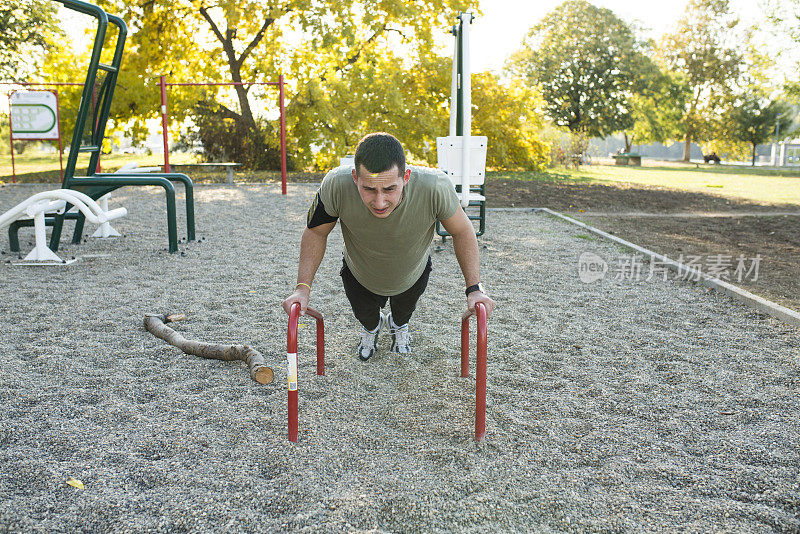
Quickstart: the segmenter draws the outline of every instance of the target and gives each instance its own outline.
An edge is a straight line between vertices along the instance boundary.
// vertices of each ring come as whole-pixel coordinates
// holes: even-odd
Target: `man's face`
[[[404,185],[409,181],[411,170],[407,168],[404,175],[399,174],[396,165],[385,171],[378,173],[370,173],[363,165],[359,165],[358,173],[353,169],[352,174],[362,200],[374,216],[381,218],[387,218],[401,201]]]

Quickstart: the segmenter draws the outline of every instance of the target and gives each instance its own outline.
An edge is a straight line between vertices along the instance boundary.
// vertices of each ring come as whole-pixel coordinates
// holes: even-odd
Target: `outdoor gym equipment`
[[[451,31],[455,38],[451,80],[451,99],[449,132],[448,137],[437,137],[437,166],[447,174],[459,194],[463,208],[474,207],[479,208],[478,214],[468,215],[468,219],[479,221],[479,227],[475,234],[481,236],[485,230],[485,165],[488,140],[486,136],[471,136],[471,79],[469,41],[470,27],[474,16],[470,13],[461,13],[458,17],[458,22]],[[437,221],[436,227],[437,233],[443,239],[449,235]]]
[[[292,442],[298,442],[298,362],[297,335],[300,312],[300,303],[293,303],[290,309],[287,336],[287,379],[288,401],[288,439]],[[476,303],[477,329],[475,441],[485,440],[485,421],[487,358],[487,323],[485,306],[481,303]],[[322,315],[315,309],[307,307],[306,314],[316,319],[317,339],[317,376],[325,375],[324,362],[324,323]],[[462,318],[461,331],[461,378],[467,378],[469,370],[469,319],[470,315],[468,311]]]
[[[147,173],[155,171],[160,171],[160,167],[139,167],[137,163],[134,162],[125,164],[114,173]],[[100,225],[91,237],[98,238],[120,237],[121,235],[118,231],[111,226],[110,223],[107,222]],[[111,194],[109,193],[96,200],[104,211],[108,211],[108,203]]]
[[[225,361],[244,361],[248,366],[251,378],[255,381],[262,384],[270,384],[273,380],[274,374],[272,369],[266,365],[263,355],[248,345],[230,345],[205,343],[186,339],[177,332],[166,325],[168,323],[183,320],[187,317],[181,314],[146,314],[144,320],[144,327],[155,336],[180,349],[185,353],[208,359],[213,359]]]
[[[300,303],[293,303],[290,309],[287,333],[287,380],[288,402],[288,440],[294,442],[298,441],[298,362],[297,335],[300,312]],[[306,314],[316,319],[317,341],[317,376],[325,375],[324,362],[324,321],[322,315],[313,308],[307,307]]]
[[[136,173],[97,173],[105,131],[122,58],[128,28],[121,18],[108,14],[98,6],[78,0],[56,0],[69,9],[94,17],[97,25],[91,56],[83,89],[75,127],[62,183],[62,189],[79,190],[95,200],[116,189],[126,186],[161,186],[166,192],[167,221],[170,252],[177,252],[177,231],[174,181],[184,183],[186,194],[187,239],[191,241],[195,239],[193,183],[187,175],[176,173],[153,173],[146,176]],[[50,243],[50,247],[55,253],[58,249],[64,219],[76,220],[72,243],[77,244],[81,242],[85,217],[83,212],[72,213],[68,211],[45,218],[45,224],[53,227]],[[109,23],[117,27],[117,33],[112,61],[109,65],[100,62]],[[19,246],[17,234],[20,227],[33,225],[31,221],[15,221],[9,228],[10,249],[19,252]],[[86,176],[75,176],[78,153],[90,153],[90,159]],[[97,103],[93,106],[92,92],[98,82]],[[98,72],[104,73],[102,80],[98,81]]]
[[[30,221],[34,227],[35,237],[35,248],[24,258],[25,262],[34,262],[30,264],[64,264],[68,262],[60,258],[54,251],[47,247],[45,231],[45,215],[63,213],[67,210],[69,206],[74,206],[82,216],[93,223],[102,225],[127,214],[127,210],[123,207],[107,211],[107,204],[104,209],[87,195],[78,191],[65,189],[58,189],[35,194],[0,216],[0,229],[21,221]]]

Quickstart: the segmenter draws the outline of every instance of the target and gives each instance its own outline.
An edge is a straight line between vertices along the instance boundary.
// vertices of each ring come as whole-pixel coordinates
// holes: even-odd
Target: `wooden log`
[[[255,381],[262,384],[272,383],[274,376],[273,370],[266,365],[263,355],[247,345],[229,345],[205,343],[186,339],[177,332],[165,324],[186,319],[185,315],[179,314],[164,315],[160,314],[146,314],[144,320],[144,327],[155,336],[180,349],[185,353],[209,359],[215,359],[225,361],[243,361],[248,365],[251,378]]]

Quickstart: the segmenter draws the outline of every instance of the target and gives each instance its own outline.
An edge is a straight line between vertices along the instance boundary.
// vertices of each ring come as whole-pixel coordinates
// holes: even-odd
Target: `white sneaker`
[[[382,329],[386,321],[386,317],[381,313],[378,325],[375,330],[371,332],[367,330],[362,326],[362,330],[360,336],[360,341],[357,350],[359,358],[363,361],[365,361],[371,358],[377,349],[377,345],[378,335]]]
[[[412,337],[410,334],[409,325],[407,324],[400,326],[395,325],[390,312],[386,318],[387,325],[389,326],[392,338],[391,351],[392,352],[403,354],[409,354],[412,352],[411,345]]]

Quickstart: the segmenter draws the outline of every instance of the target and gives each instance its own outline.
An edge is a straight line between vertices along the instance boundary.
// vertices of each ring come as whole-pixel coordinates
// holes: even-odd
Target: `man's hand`
[[[463,318],[465,318],[476,313],[475,307],[477,303],[483,303],[485,307],[487,321],[490,316],[495,306],[495,302],[486,294],[480,291],[472,291],[467,297],[468,310],[464,313]]]
[[[286,299],[282,303],[283,308],[287,314],[290,314],[291,306],[296,302],[300,304],[300,314],[301,316],[306,314],[306,310],[308,306],[310,298],[310,290],[303,285],[298,285],[294,292]]]

